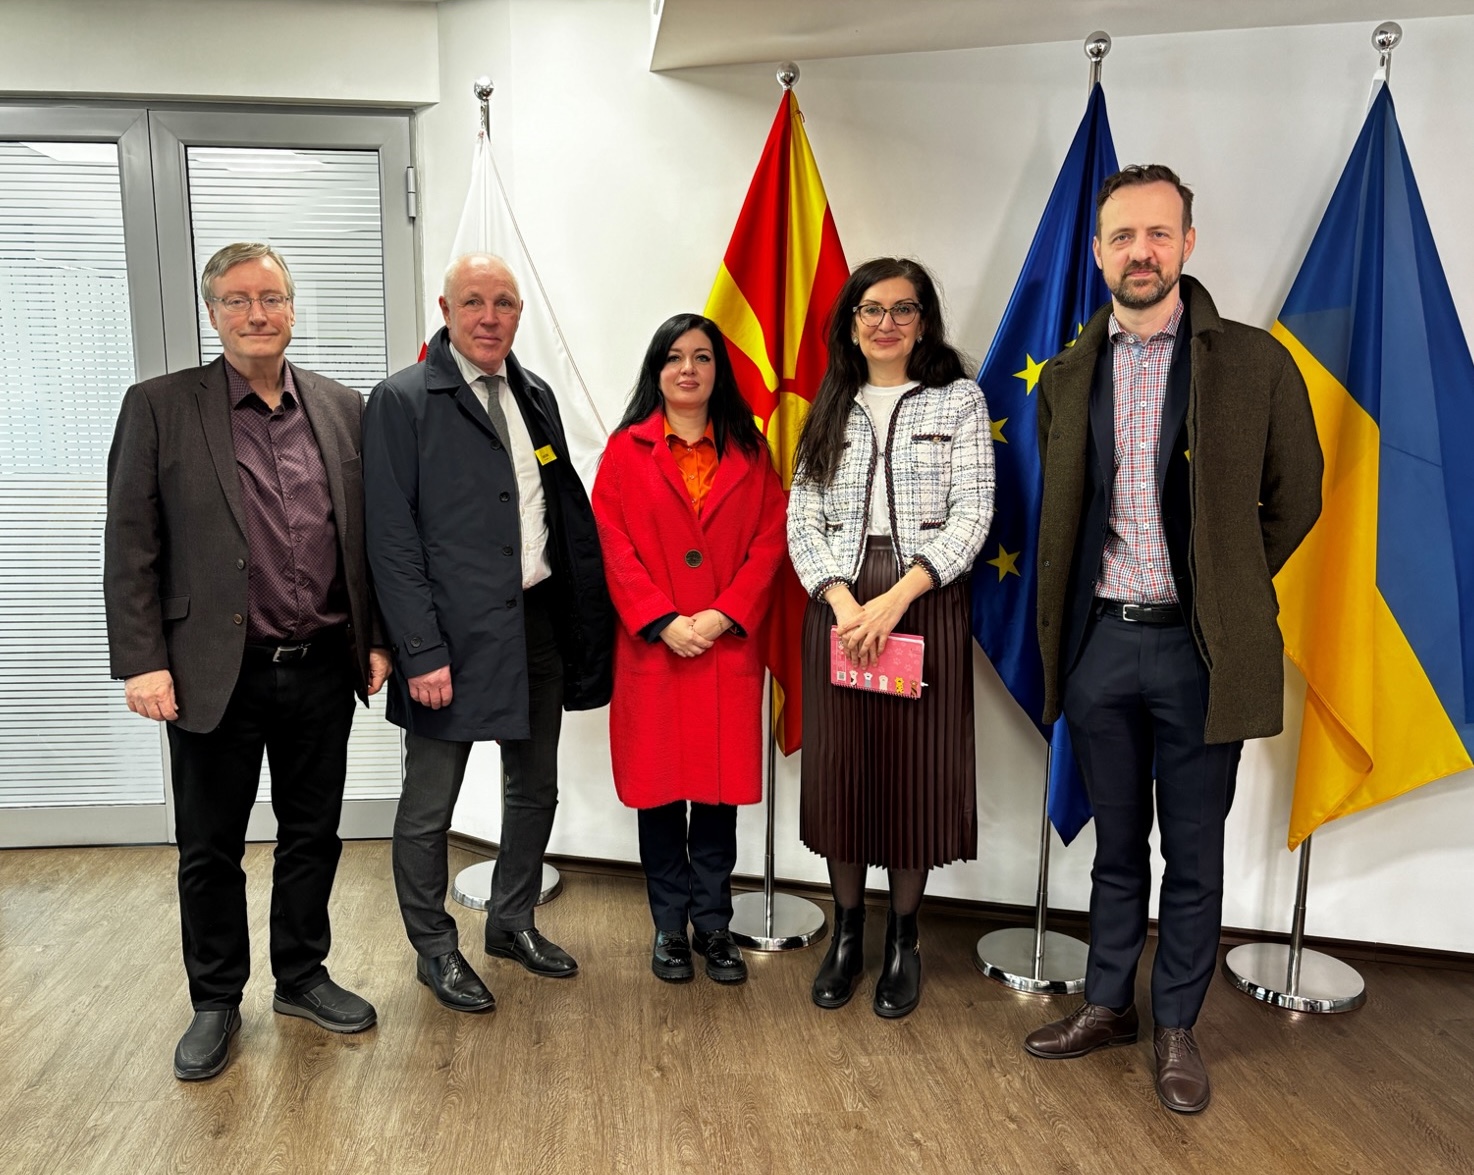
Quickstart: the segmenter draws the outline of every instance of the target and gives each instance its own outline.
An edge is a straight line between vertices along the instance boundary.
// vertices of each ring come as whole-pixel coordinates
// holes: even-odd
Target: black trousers
[[[168,724],[179,861],[178,881],[184,958],[192,1004],[197,1011],[238,1007],[250,968],[245,874],[242,864],[248,818],[257,795],[264,752],[271,768],[271,804],[278,824],[269,922],[271,966],[278,988],[289,995],[306,991],[328,976],[324,963],[330,947],[328,903],[342,846],[338,834],[354,705],[354,676],[350,656],[341,639],[328,639],[304,661],[276,665],[248,654],[220,725],[210,733],[191,733]]]
[[[1225,819],[1232,802],[1242,742],[1209,745],[1203,742],[1209,675],[1185,626],[1151,626],[1102,615],[1091,623],[1077,664],[1063,682],[1063,709],[1095,815],[1097,846],[1093,869],[1085,998],[1090,1002],[1120,1009],[1134,1002],[1137,964],[1146,939],[1152,879],[1150,849],[1154,799],[1164,864],[1159,903],[1159,938],[1151,985],[1153,1019],[1159,1027],[1193,1027],[1215,968],[1221,927]]]
[[[542,863],[554,821],[558,794],[558,747],[562,720],[563,666],[545,593],[535,588],[524,594],[530,713],[530,739],[501,741],[503,786],[501,839],[487,911],[487,926],[514,932],[534,928],[534,907],[541,890]],[[392,855],[395,886],[408,938],[418,954],[433,958],[458,948],[458,928],[444,906],[448,883],[447,835],[473,743],[406,735],[406,763],[404,785],[395,823]]]
[[[679,801],[638,811],[639,848],[653,920],[657,930],[685,932],[688,921],[696,929],[707,933],[727,927],[732,917],[731,875],[737,859],[736,805],[691,803],[688,824],[687,801]]]

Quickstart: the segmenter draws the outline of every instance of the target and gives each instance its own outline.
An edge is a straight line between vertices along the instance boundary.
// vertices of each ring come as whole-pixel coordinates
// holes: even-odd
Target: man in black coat
[[[431,340],[425,362],[396,373],[373,390],[363,419],[369,558],[399,671],[387,715],[407,732],[405,781],[394,830],[393,869],[406,932],[418,955],[417,974],[444,1006],[465,1012],[491,1011],[495,1000],[460,953],[456,923],[443,906],[448,882],[447,835],[472,745],[488,738],[500,742],[504,775],[502,836],[487,912],[485,950],[547,977],[572,977],[578,964],[535,928],[533,911],[557,801],[557,754],[562,711],[602,707],[610,698],[613,619],[592,511],[569,454],[555,397],[546,383],[520,365],[511,351],[523,307],[516,279],[500,258],[471,253],[448,268],[440,305],[447,326]]]
[[[184,956],[195,1017],[175,1051],[174,1072],[182,1081],[212,1077],[227,1066],[250,960],[242,854],[264,754],[269,754],[278,831],[270,924],[275,1009],[337,1032],[358,1032],[376,1023],[372,1005],[331,981],[324,965],[330,942],[328,901],[341,848],[338,834],[354,699],[377,693],[390,669],[372,599],[363,536],[363,492],[359,445],[363,400],[356,391],[285,362],[294,323],[292,279],[281,256],[264,244],[235,244],[221,249],[205,266],[200,288],[225,353],[213,363],[137,384],[124,397],[109,458],[104,583],[112,675],[124,679],[128,708],[167,726],[174,798]]]

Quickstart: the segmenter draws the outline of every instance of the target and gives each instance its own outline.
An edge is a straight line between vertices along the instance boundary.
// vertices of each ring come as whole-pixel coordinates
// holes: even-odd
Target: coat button
[[[237,613],[232,616],[233,625],[239,626],[244,623],[244,618],[241,613]]]
[[[510,598],[505,601],[505,609],[511,610],[515,609],[517,605],[517,600],[514,598]]]
[[[509,492],[504,491],[499,494],[499,500],[502,502],[507,502],[510,500],[510,496]]]
[[[684,557],[686,565],[691,568],[698,568],[702,565],[703,557],[699,550],[692,549],[687,551]]]
[[[408,642],[411,648],[416,649],[420,647],[423,639],[417,636],[412,636]]]
[[[490,442],[493,449],[498,451],[501,450],[502,446],[498,438],[493,437]]]
[[[1050,621],[1046,618],[1041,620],[1042,627],[1047,628],[1050,626]]]
[[[1050,568],[1051,564],[1050,560],[1046,559],[1043,562],[1043,567]]]
[[[509,545],[504,545],[502,548],[502,554],[505,556],[512,556],[514,553],[514,548]]]
[[[236,565],[237,569],[245,569],[246,565],[246,560],[239,558],[236,561]]]

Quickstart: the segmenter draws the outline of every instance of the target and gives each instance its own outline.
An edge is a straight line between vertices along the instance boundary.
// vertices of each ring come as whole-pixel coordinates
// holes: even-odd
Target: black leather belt
[[[301,662],[312,656],[343,647],[346,637],[344,629],[336,627],[317,632],[309,640],[277,645],[246,644],[245,655],[255,661],[275,664],[289,664]]]
[[[1180,605],[1175,603],[1165,604],[1136,603],[1103,599],[1095,600],[1098,615],[1108,615],[1128,622],[1159,626],[1180,626],[1184,624],[1184,618]]]

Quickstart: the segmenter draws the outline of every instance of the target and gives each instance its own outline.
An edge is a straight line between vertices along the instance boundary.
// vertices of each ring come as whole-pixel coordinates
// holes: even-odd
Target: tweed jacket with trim
[[[919,564],[938,589],[969,572],[986,539],[994,508],[994,460],[989,416],[981,388],[972,380],[960,379],[943,388],[913,388],[896,403],[883,453],[868,415],[856,397],[847,422],[843,453],[829,485],[818,485],[797,472],[790,494],[787,531],[790,559],[805,590],[816,599],[840,581],[853,588],[863,558],[877,465],[882,465],[891,527],[900,572]]]

